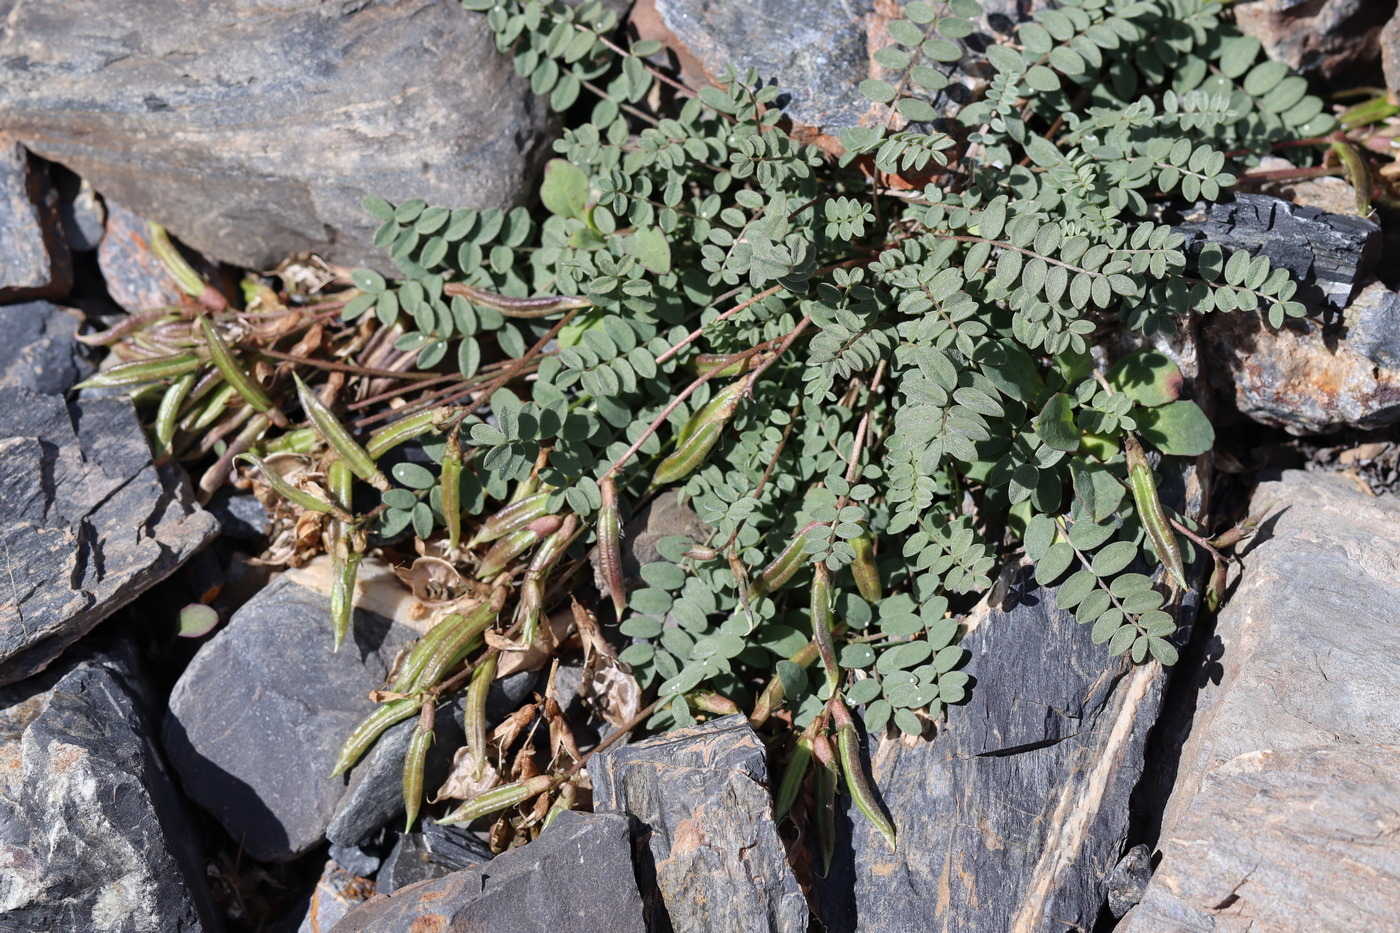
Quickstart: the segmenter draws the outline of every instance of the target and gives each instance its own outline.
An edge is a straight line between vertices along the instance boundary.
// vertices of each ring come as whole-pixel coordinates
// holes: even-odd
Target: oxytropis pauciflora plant
[[[553,698],[540,696],[488,735],[483,700],[493,678],[546,660],[568,638],[581,640],[595,705],[621,729],[663,729],[742,710],[786,763],[778,814],[806,810],[829,862],[831,800],[841,782],[894,846],[897,837],[859,760],[860,733],[928,735],[969,690],[960,626],[1005,561],[1023,556],[1117,663],[1176,661],[1174,602],[1217,549],[1156,493],[1161,462],[1209,451],[1214,432],[1158,340],[1210,312],[1260,313],[1273,328],[1304,312],[1289,276],[1261,257],[1208,245],[1188,261],[1181,234],[1155,219],[1164,203],[1220,199],[1240,169],[1279,142],[1323,138],[1335,125],[1320,101],[1207,0],[1075,0],[1040,12],[978,53],[968,37],[989,34],[975,0],[909,1],[874,58],[882,75],[861,83],[873,120],[841,133],[839,157],[792,138],[766,76],[732,71],[719,86],[685,87],[666,68],[659,43],[628,41],[598,1],[465,0],[537,93],[570,118],[539,190],[542,209],[483,210],[365,200],[400,277],[292,263],[278,279],[249,277],[240,308],[230,308],[165,246],[192,300],[183,312],[161,308],[100,338],[126,360],[92,382],[134,386],[151,404],[159,450],[186,459],[218,455],[200,485],[211,492],[242,462],[242,479],[279,510],[281,533],[266,559],[285,564],[329,553],[339,642],[348,629],[356,570],[371,551],[414,564],[402,573],[435,621],[377,695],[381,705],[349,738],[336,771],[347,769],[394,723],[418,716],[403,779],[410,826],[418,813],[435,708],[465,690],[467,743],[441,796],[462,800],[447,821],[493,817],[497,842],[528,835],[575,801],[584,761]],[[707,530],[658,542],[659,559],[627,570],[621,529],[645,503],[680,493]],[[550,724],[549,759],[518,751],[537,715]],[[944,92],[957,80],[981,90],[966,106]],[[630,642],[615,652],[598,617]]]

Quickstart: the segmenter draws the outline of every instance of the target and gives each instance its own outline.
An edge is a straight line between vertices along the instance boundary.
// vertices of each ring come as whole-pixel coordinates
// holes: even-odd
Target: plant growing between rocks
[[[541,664],[572,628],[581,636],[600,705],[618,732],[686,726],[698,716],[744,711],[788,762],[776,799],[780,816],[803,806],[825,864],[831,862],[836,790],[842,783],[894,847],[898,839],[860,762],[860,731],[925,736],[972,687],[958,642],[964,615],[991,587],[997,565],[1023,553],[1112,656],[1174,663],[1175,606],[1205,557],[1215,562],[1208,595],[1218,598],[1224,564],[1215,546],[1158,496],[1153,458],[1202,455],[1215,438],[1174,361],[1151,342],[1210,312],[1259,312],[1274,328],[1303,313],[1292,279],[1265,259],[1208,245],[1188,258],[1181,235],[1153,218],[1166,201],[1217,200],[1236,180],[1231,170],[1279,142],[1325,136],[1334,123],[1305,85],[1200,0],[1086,1],[1037,12],[1006,41],[972,52],[980,10],[974,0],[907,3],[875,58],[884,74],[861,83],[879,123],[842,131],[840,158],[793,138],[761,74],[732,72],[720,87],[686,88],[655,64],[659,43],[621,45],[614,15],[593,0],[576,7],[536,0],[469,0],[537,93],[571,118],[540,186],[541,213],[365,201],[401,279],[368,270],[327,270],[314,285],[345,287],[318,297],[285,269],[286,295],[251,277],[237,309],[205,284],[156,230],[153,241],[189,296],[193,314],[159,308],[99,337],[123,360],[88,384],[133,387],[152,405],[155,443],[171,458],[217,457],[199,484],[209,494],[235,467],[281,515],[270,562],[296,564],[323,550],[331,556],[338,649],[347,635],[357,567],[372,550],[418,556],[404,577],[437,618],[378,694],[379,708],[349,737],[335,771],[349,769],[390,725],[418,716],[403,779],[410,826],[426,792],[464,801],[444,821],[466,822],[507,810],[498,839],[529,832],[575,802],[585,757],[548,696],[486,733],[485,689],[508,665]],[[679,490],[711,531],[706,538],[667,537],[635,585],[624,576],[622,527],[645,502]],[[422,787],[436,706],[465,689],[467,744],[445,789]],[[538,713],[549,724],[551,761],[517,752]],[[986,92],[960,107],[945,92],[960,74],[982,76]],[[611,606],[630,645],[615,654],[594,617]],[[1109,358],[1107,336],[1125,333],[1141,348]],[[590,565],[602,599],[583,598]]]

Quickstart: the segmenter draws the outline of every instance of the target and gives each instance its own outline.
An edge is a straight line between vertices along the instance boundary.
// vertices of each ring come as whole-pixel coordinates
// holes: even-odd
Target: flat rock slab
[[[764,746],[743,716],[729,716],[599,754],[590,765],[597,811],[625,814],[629,817],[637,879],[645,900],[649,930],[682,933],[723,930],[735,933],[806,933],[810,916],[803,893],[791,869],[773,819]]]
[[[1329,213],[1316,208],[1297,205],[1269,195],[1236,192],[1230,200],[1199,205],[1179,214],[1169,213],[1165,219],[1187,236],[1184,248],[1191,266],[1206,243],[1214,243],[1229,251],[1244,249],[1255,255],[1267,255],[1274,266],[1288,269],[1300,284],[1296,299],[1319,309],[1329,306],[1338,309],[1345,307],[1356,288],[1374,267],[1380,255],[1380,229],[1374,222],[1355,216]]]
[[[1329,78],[1365,67],[1374,67],[1380,59],[1380,32],[1395,9],[1390,4],[1358,0],[1314,0],[1305,4],[1287,0],[1256,0],[1235,5],[1234,12],[1240,31],[1259,38],[1269,59],[1285,62],[1297,72]]]
[[[1127,847],[1129,798],[1142,773],[1145,742],[1160,706],[1165,674],[1156,663],[1134,666],[1091,642],[1091,629],[1055,607],[1055,591],[1036,587],[1027,570],[1021,570],[1002,607],[972,617],[963,645],[971,654],[965,669],[976,680],[967,704],[948,708],[947,721],[933,741],[875,738],[869,745],[869,768],[899,835],[895,853],[853,805],[848,809],[829,877],[816,886],[821,919],[830,933],[914,933],[930,929],[1032,933],[1092,928],[1110,890],[1110,874]]]
[[[359,607],[352,616],[353,635],[334,653],[329,596],[282,576],[241,607],[222,631],[202,646],[173,689],[162,738],[188,796],[212,813],[252,858],[279,862],[303,854],[321,841],[346,787],[346,777],[328,778],[341,747],[351,731],[375,706],[367,694],[382,685],[398,650],[419,633]],[[360,577],[377,577],[389,572],[366,561]]]
[[[334,928],[333,933],[426,933],[430,931],[491,931],[527,933],[643,933],[642,903],[633,882],[627,819],[615,814],[586,814],[569,811],[559,815],[549,829],[531,843],[505,853],[486,864],[407,886],[354,909]]]
[[[61,394],[94,371],[85,346],[75,338],[84,320],[80,311],[62,308],[44,300],[0,306],[0,334],[5,335],[0,345],[0,386],[17,386],[40,394]]]
[[[0,302],[40,298],[59,298],[66,294],[73,284],[72,262],[59,216],[57,194],[49,183],[46,169],[34,163],[25,150],[13,137],[0,131]]]
[[[223,928],[208,892],[203,862],[173,783],[162,764],[153,730],[131,685],[129,659],[115,656],[86,661],[63,672],[56,670],[0,691],[0,929],[19,931],[110,931],[124,933],[217,931]]]
[[[1254,497],[1256,510],[1273,501],[1280,508],[1242,554],[1243,574],[1215,627],[1224,653],[1201,677],[1193,728],[1183,748],[1160,836],[1161,861],[1143,899],[1117,928],[1125,933],[1192,933],[1196,931],[1393,929],[1400,909],[1400,686],[1400,504],[1391,498],[1373,498],[1339,475],[1287,472],[1280,481],[1261,484]]]
[[[5,561],[0,584],[0,685],[11,683],[42,670],[69,645],[151,585],[166,577],[217,533],[217,521],[194,504],[182,474],[156,467],[131,403],[125,398],[84,399],[67,405],[61,396],[35,394],[23,388],[0,387],[0,557]]]
[[[165,226],[191,247],[237,265],[268,269],[293,252],[312,249],[341,264],[388,263],[371,241],[377,223],[358,207],[361,197],[373,193],[397,202],[418,197],[446,207],[509,207],[525,196],[549,141],[547,109],[514,73],[509,57],[498,53],[484,16],[435,0],[329,3],[313,0],[250,3],[120,2],[79,0],[59,6],[0,0],[0,125],[40,155],[74,169],[104,195]]]

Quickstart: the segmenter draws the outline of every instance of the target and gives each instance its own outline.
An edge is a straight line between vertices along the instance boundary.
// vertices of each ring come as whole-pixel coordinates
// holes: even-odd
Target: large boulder
[[[1277,508],[1242,554],[1243,574],[1216,622],[1215,645],[1190,694],[1195,710],[1189,737],[1176,760],[1176,781],[1160,825],[1160,864],[1140,903],[1125,916],[1119,933],[1199,933],[1244,930],[1392,930],[1400,913],[1400,793],[1394,777],[1400,770],[1400,605],[1400,505],[1392,499],[1371,497],[1343,476],[1291,472],[1259,487],[1254,499],[1256,512],[1272,502]]]
[[[290,253],[310,248],[344,264],[385,263],[371,240],[376,223],[361,211],[358,201],[371,192],[397,202],[416,197],[447,206],[508,207],[522,199],[546,145],[550,118],[506,57],[497,53],[484,16],[435,0],[327,3],[320,0],[206,3],[79,0],[59,5],[0,1],[0,125],[34,151],[76,171],[107,196],[167,228],[194,248],[234,264],[268,269]]]

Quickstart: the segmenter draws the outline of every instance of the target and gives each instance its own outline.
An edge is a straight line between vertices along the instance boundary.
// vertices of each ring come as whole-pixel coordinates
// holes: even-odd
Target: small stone
[[[155,731],[142,704],[132,651],[101,655],[0,690],[0,864],[0,928],[18,931],[220,931],[223,927],[210,896],[198,842],[155,743]]]
[[[505,853],[486,864],[417,883],[377,897],[353,910],[335,927],[333,933],[391,933],[414,930],[474,930],[525,933],[643,933],[642,904],[633,879],[627,819],[615,814],[588,814],[571,811],[563,813],[533,842]]]
[[[1348,346],[1378,366],[1388,370],[1400,371],[1400,295],[1376,281],[1364,289],[1344,312],[1345,341]]]
[[[443,877],[451,873],[452,869],[433,862],[426,841],[420,832],[400,833],[390,854],[385,858],[377,879],[377,891],[382,894],[387,894],[416,883]]]
[[[305,853],[322,840],[346,785],[346,777],[329,778],[341,747],[353,728],[375,707],[367,694],[382,685],[397,651],[419,633],[368,610],[359,599],[352,620],[352,633],[339,652],[333,652],[329,596],[283,575],[242,607],[222,630],[202,646],[173,689],[163,732],[166,750],[189,796],[212,813],[252,858],[280,862]],[[370,587],[380,578],[393,578],[390,570],[367,560],[360,570],[360,587]]]
[[[0,550],[7,562],[0,579],[7,595],[0,616],[0,686],[40,672],[69,645],[156,582],[165,578],[217,534],[217,522],[193,502],[186,479],[172,467],[157,468],[130,400],[123,398],[80,399],[67,406],[58,395],[37,395],[23,388],[0,387],[0,513],[7,519],[0,527]]]
[[[1226,930],[1392,930],[1400,913],[1400,818],[1400,668],[1393,661],[1400,653],[1400,506],[1393,497],[1369,496],[1344,476],[1290,471],[1255,491],[1255,508],[1280,503],[1240,555],[1243,569],[1238,584],[1219,614],[1214,632],[1221,648],[1181,694],[1190,699],[1191,729],[1179,756],[1159,835],[1160,861],[1141,901],[1116,929],[1122,933],[1201,933]]]
[[[444,825],[430,819],[423,822],[423,836],[432,861],[453,870],[465,869],[490,861],[494,856],[488,844],[476,834],[457,825]]]
[[[58,209],[69,248],[76,253],[90,252],[97,249],[105,231],[106,207],[89,182],[59,167],[55,167],[57,187],[59,195]]]
[[[0,386],[17,386],[42,394],[62,394],[96,370],[88,358],[87,347],[75,338],[83,322],[82,314],[42,300],[0,306],[0,332],[6,336],[0,343]]]
[[[31,159],[25,149],[8,134],[0,133],[0,303],[43,298],[61,298],[72,288],[73,280],[71,256],[61,233],[56,195],[48,181],[46,171]]]
[[[1131,848],[1111,871],[1107,881],[1107,905],[1114,918],[1121,918],[1140,901],[1151,878],[1151,852],[1147,844],[1139,844]]]
[[[362,878],[371,876],[378,870],[382,862],[381,857],[367,849],[359,846],[341,846],[333,844],[329,848],[329,854],[333,862],[338,866],[351,874]]]
[[[1380,56],[1380,33],[1392,10],[1387,4],[1356,0],[1316,0],[1300,3],[1295,0],[1257,0],[1233,5],[1235,20],[1240,30],[1259,39],[1268,58],[1283,62],[1304,75],[1331,78],[1361,69],[1373,68]]]
[[[638,878],[647,906],[649,928],[686,933],[719,930],[741,933],[806,933],[811,915],[773,821],[765,748],[743,716],[728,716],[599,754],[590,764],[596,809],[601,813],[622,813],[630,817]]]
[[[140,217],[109,199],[106,229],[98,248],[98,260],[108,293],[115,302],[130,313],[138,313],[159,307],[181,308],[185,297],[170,273],[151,250],[146,222]],[[211,271],[207,263],[203,271]]]
[[[222,536],[241,542],[259,542],[265,539],[270,518],[267,508],[251,494],[232,491],[228,486],[219,487],[205,508],[219,521]]]
[[[332,862],[327,862],[308,903],[304,918],[296,929],[296,933],[327,933],[355,907],[366,901],[375,894],[376,886],[359,875]]]

